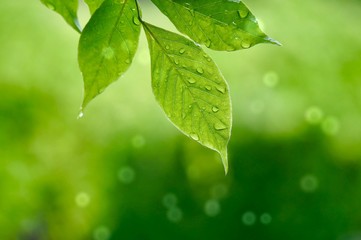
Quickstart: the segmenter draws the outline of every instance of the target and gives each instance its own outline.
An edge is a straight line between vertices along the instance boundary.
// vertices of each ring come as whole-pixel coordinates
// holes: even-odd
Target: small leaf
[[[50,9],[60,14],[70,26],[72,26],[76,31],[81,32],[81,28],[79,24],[77,14],[78,4],[78,0],[41,0],[42,3]]]
[[[203,0],[151,0],[173,23],[179,31],[187,35],[196,42],[204,45],[209,48],[216,50],[229,51],[233,51],[243,49],[247,49],[259,43],[271,43],[279,45],[278,42],[270,38],[264,33],[260,29],[255,17],[241,1],[237,0],[219,0],[215,1]]]
[[[152,74],[152,86],[153,92],[158,102],[168,117],[179,130],[185,134],[203,145],[220,153],[226,173],[228,169],[227,146],[230,137],[231,127],[231,106],[228,86],[216,65],[208,55],[198,46],[193,42],[179,35],[154,26],[143,22],[143,25],[147,36],[151,56]]]
[[[99,94],[110,84],[119,78],[129,67],[135,54],[138,44],[140,32],[140,26],[136,4],[134,0],[105,0],[102,5],[98,8],[92,16],[81,35],[79,43],[79,53],[78,57],[80,68],[83,74],[85,94],[83,102],[83,108],[95,97]]]
[[[90,12],[93,13],[98,9],[103,2],[105,0],[85,0],[85,2],[89,7]]]

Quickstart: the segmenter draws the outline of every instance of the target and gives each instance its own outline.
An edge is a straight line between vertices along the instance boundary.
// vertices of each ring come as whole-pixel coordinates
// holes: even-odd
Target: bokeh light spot
[[[301,189],[305,192],[313,192],[317,189],[319,185],[318,180],[314,175],[309,174],[304,176],[303,176],[300,181],[300,185]]]
[[[251,211],[249,211],[245,212],[242,216],[242,221],[245,225],[249,226],[254,225],[256,221],[256,217],[255,213]]]
[[[85,207],[89,205],[90,201],[90,197],[87,193],[83,192],[79,192],[76,196],[75,200],[76,204],[80,207]]]
[[[135,179],[136,175],[134,169],[128,166],[124,166],[126,167],[122,167],[118,172],[118,179],[123,183],[127,184],[132,183]]]
[[[324,133],[328,135],[336,135],[339,131],[339,122],[337,118],[333,117],[328,117],[322,122],[321,126]]]
[[[134,148],[141,148],[145,145],[146,141],[144,137],[145,136],[139,135],[137,135],[133,137],[131,141],[132,141],[132,144]]]
[[[172,208],[176,207],[178,199],[177,199],[176,195],[172,193],[169,193],[165,195],[164,196],[162,200],[163,205],[168,208]]]
[[[305,118],[308,123],[313,124],[317,124],[321,122],[323,118],[323,112],[319,107],[313,106],[309,108],[308,108],[305,113]]]
[[[95,240],[107,240],[109,239],[111,234],[110,235],[110,231],[107,227],[103,226],[101,226],[97,228],[94,231],[93,236]]]
[[[265,225],[267,225],[271,223],[272,219],[271,215],[268,213],[263,213],[260,217],[260,222]]]
[[[266,73],[263,77],[263,82],[266,86],[272,88],[270,87],[275,87],[277,85],[279,81],[279,77],[277,73],[273,71],[270,71]]]
[[[182,220],[183,216],[182,210],[176,207],[174,207],[170,208],[167,212],[167,217],[169,221],[174,222],[178,222]]]
[[[213,217],[219,214],[221,210],[221,209],[220,205],[218,201],[213,199],[210,199],[205,203],[204,210],[207,216]]]

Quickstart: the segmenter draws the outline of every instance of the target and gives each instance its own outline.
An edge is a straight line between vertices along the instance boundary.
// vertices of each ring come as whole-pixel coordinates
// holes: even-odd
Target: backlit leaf
[[[85,0],[85,2],[89,7],[90,12],[92,13],[96,12],[94,11],[97,10],[103,2],[105,0]]]
[[[259,43],[268,43],[279,44],[278,42],[270,38],[264,33],[261,30],[254,15],[249,10],[240,0],[217,0],[213,1],[205,0],[152,0],[156,5],[173,23],[179,31],[187,35],[196,42],[204,45],[211,49],[218,50],[233,51],[243,49],[247,49]]]
[[[42,3],[50,9],[60,14],[70,26],[72,26],[76,31],[80,32],[81,28],[78,21],[77,14],[78,4],[78,0],[41,0]]]
[[[85,94],[83,102],[83,108],[96,96],[102,92],[107,86],[119,78],[129,67],[137,49],[140,31],[140,22],[138,18],[138,14],[136,4],[134,0],[105,0],[101,6],[95,11],[81,35],[79,45],[79,55],[78,57],[80,68],[83,74]]]
[[[168,117],[178,129],[188,136],[205,146],[216,151],[221,155],[226,173],[228,169],[227,146],[230,137],[231,125],[231,107],[229,89],[227,84],[213,60],[198,46],[193,42],[179,35],[145,23],[143,25],[147,36],[151,56],[152,74],[152,88],[155,96],[158,102]]]

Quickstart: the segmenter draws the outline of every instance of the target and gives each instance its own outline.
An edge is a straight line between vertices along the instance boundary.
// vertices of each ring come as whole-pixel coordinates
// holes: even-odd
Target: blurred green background
[[[79,35],[64,23],[61,17],[47,9],[38,1],[21,1],[3,0],[0,7],[0,239],[40,240],[47,239],[92,239],[96,240],[127,239],[327,239],[353,240],[361,238],[361,2],[356,0],[244,1],[260,21],[266,33],[283,43],[283,47],[260,45],[248,50],[230,53],[209,51],[230,84],[234,113],[232,138],[229,145],[230,173],[225,177],[219,157],[181,134],[170,123],[157,105],[150,88],[150,64],[144,33],[133,66],[119,81],[113,84],[86,109],[84,118],[77,120],[82,97],[82,79],[77,63],[77,43]],[[145,20],[170,29],[174,29],[149,1],[141,1]],[[84,5],[80,11],[83,26],[87,18]]]

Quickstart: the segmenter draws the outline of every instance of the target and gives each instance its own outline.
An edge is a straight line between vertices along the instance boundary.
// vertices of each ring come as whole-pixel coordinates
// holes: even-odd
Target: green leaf
[[[93,13],[98,9],[103,2],[105,0],[85,0],[85,2],[89,7],[90,12]]]
[[[81,28],[79,24],[77,14],[78,4],[78,0],[41,0],[42,3],[50,9],[60,14],[70,26],[72,26],[76,31],[81,32]]]
[[[158,102],[168,117],[179,130],[185,134],[203,145],[220,153],[225,171],[228,172],[227,145],[230,137],[231,127],[231,106],[228,86],[216,65],[208,55],[197,45],[193,42],[179,35],[154,26],[143,22],[143,25],[147,36],[151,56],[152,74],[152,88],[155,96]]]
[[[83,102],[83,108],[95,97],[99,94],[110,84],[119,78],[129,67],[135,54],[138,44],[140,32],[140,22],[138,18],[138,14],[136,4],[134,0],[105,0],[102,5],[98,8],[92,16],[81,35],[79,43],[79,53],[78,57],[80,68],[83,74],[85,94]]]
[[[211,49],[218,50],[232,51],[249,48],[259,43],[271,43],[279,45],[278,42],[268,37],[260,28],[255,17],[243,3],[238,0],[219,0],[215,1],[203,0],[151,0],[173,23],[179,31],[187,35],[196,42],[204,45]]]

